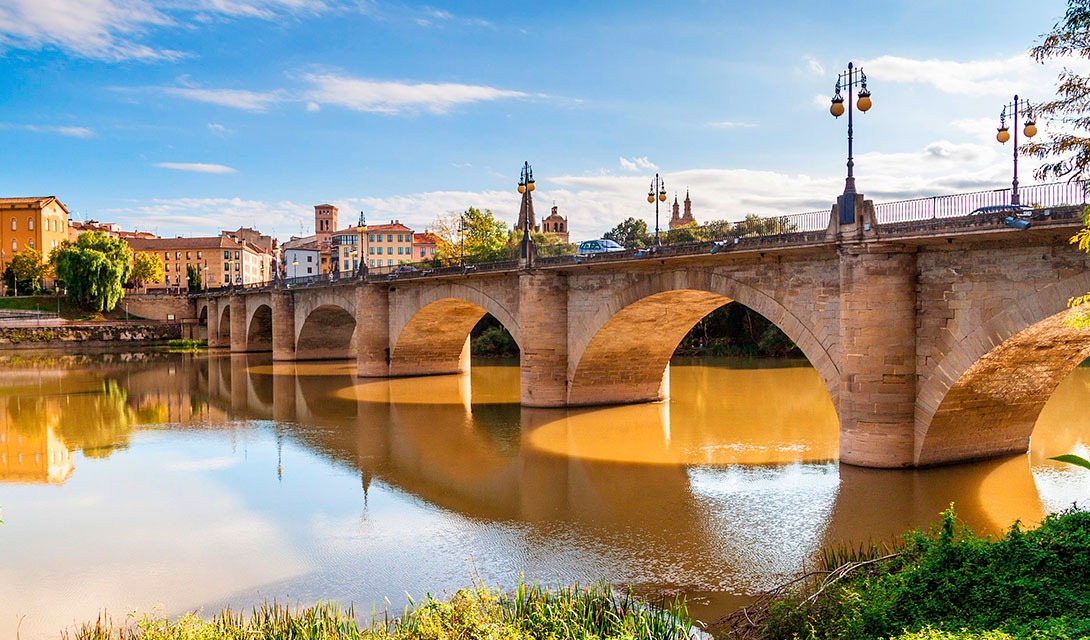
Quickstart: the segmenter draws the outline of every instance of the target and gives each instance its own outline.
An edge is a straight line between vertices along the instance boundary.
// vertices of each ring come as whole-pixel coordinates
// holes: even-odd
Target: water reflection
[[[73,619],[91,619],[103,605],[119,612],[161,604],[168,615],[199,607],[245,606],[272,596],[298,603],[324,598],[355,602],[361,611],[386,597],[398,607],[405,593],[443,592],[465,585],[474,570],[490,584],[512,585],[519,573],[543,582],[606,579],[638,585],[643,592],[681,591],[696,598],[695,614],[715,618],[738,597],[777,584],[806,564],[824,543],[887,538],[930,523],[951,501],[973,529],[996,533],[1018,518],[1029,523],[1087,493],[1086,477],[1043,458],[1085,447],[1090,431],[1086,401],[1090,369],[1080,369],[1058,390],[1035,431],[1032,454],[970,465],[918,471],[877,471],[837,465],[837,419],[820,379],[809,366],[749,370],[680,361],[673,366],[671,403],[573,410],[525,409],[518,405],[518,368],[477,364],[472,375],[383,380],[357,380],[352,363],[271,363],[266,356],[142,354],[126,357],[0,363],[0,483],[0,500],[8,523],[0,529],[0,635],[9,634],[6,621],[25,614],[23,638],[50,636]],[[60,491],[46,492],[29,483],[66,483]]]

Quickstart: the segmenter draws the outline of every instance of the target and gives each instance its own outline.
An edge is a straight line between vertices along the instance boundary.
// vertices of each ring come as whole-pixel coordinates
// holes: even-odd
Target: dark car
[[[387,279],[393,279],[402,276],[412,275],[420,273],[418,269],[412,265],[408,264],[399,265],[387,274]]]
[[[576,255],[586,256],[614,252],[620,252],[625,250],[625,248],[612,240],[606,239],[599,239],[595,240],[590,240],[580,243],[577,249]]]

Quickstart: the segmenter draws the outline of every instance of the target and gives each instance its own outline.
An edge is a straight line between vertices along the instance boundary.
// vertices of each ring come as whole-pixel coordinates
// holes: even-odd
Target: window
[[[17,230],[17,223],[15,218],[11,218],[11,227],[12,231]]]
[[[224,264],[224,271],[226,272],[230,270],[230,264],[226,262]]]
[[[373,259],[369,260],[369,265],[370,267],[374,267],[375,265],[375,261],[376,260]]]
[[[164,272],[169,272],[170,270],[170,264],[168,263],[166,264],[164,264]]]
[[[425,257],[426,253],[426,251],[424,247],[421,247],[420,250],[420,257]]]
[[[230,252],[226,250],[224,252],[224,258],[225,260],[230,259]]]
[[[201,251],[197,251],[197,258],[198,260],[202,259],[202,253]]]
[[[307,255],[307,262],[313,262],[313,256],[311,255]]]
[[[307,272],[308,274],[312,274],[313,272],[313,267],[307,267]]]
[[[374,255],[375,253],[375,248],[373,247],[369,247],[369,251],[367,252],[371,255]]]
[[[224,283],[226,284],[230,284],[230,278],[229,274],[224,273]]]
[[[349,249],[348,247],[344,247],[343,251],[343,255],[345,258],[349,257]]]
[[[28,218],[28,229],[30,230],[34,230],[34,223],[33,218]]]
[[[404,241],[403,238],[403,234],[398,234],[398,241],[399,243]]]
[[[235,266],[235,270],[236,272],[240,271],[240,265],[237,261],[234,266]]]
[[[392,259],[388,259],[387,264],[387,266],[391,266],[393,265],[393,261]]]
[[[399,247],[401,246],[397,247],[397,254],[399,255],[403,255],[403,247]]]
[[[29,242],[29,246],[32,250],[35,247],[34,242],[35,241],[31,240]]]
[[[175,259],[177,260],[181,258],[181,253],[180,251],[176,251],[175,254]]]
[[[375,235],[373,234],[369,234],[369,242],[374,242],[375,240]]]
[[[188,251],[186,253],[186,258],[188,261],[191,257],[191,253],[192,252]]]
[[[391,234],[387,234],[387,242],[392,242],[393,240],[393,235]]]
[[[238,260],[240,257],[240,252],[236,250],[235,253],[235,257],[234,255],[235,260]]]
[[[164,252],[163,255],[164,260],[169,259],[169,254],[168,252]]]

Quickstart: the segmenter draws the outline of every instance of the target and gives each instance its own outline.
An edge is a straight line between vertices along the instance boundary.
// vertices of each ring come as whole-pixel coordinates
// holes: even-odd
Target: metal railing
[[[874,206],[878,225],[965,216],[982,207],[1011,204],[1011,188],[937,196],[881,203]],[[1023,205],[1038,209],[1086,204],[1088,200],[1086,186],[1082,183],[1064,182],[1024,186],[1019,188],[1019,199]]]

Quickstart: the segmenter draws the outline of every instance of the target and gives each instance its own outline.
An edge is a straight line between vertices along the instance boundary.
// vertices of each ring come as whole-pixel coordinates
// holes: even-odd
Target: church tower
[[[672,229],[676,228],[681,225],[680,218],[679,209],[679,205],[676,193],[675,194],[675,198],[672,207],[672,213],[671,218],[669,222],[668,228]]]
[[[551,214],[542,221],[542,232],[553,235],[565,243],[569,243],[569,237],[567,225],[568,220],[558,214],[558,207],[554,204],[551,210]]]
[[[326,204],[323,204],[314,206],[315,224],[314,228],[316,237],[319,242],[326,241],[330,239],[332,232],[338,230],[338,208],[332,205]]]

